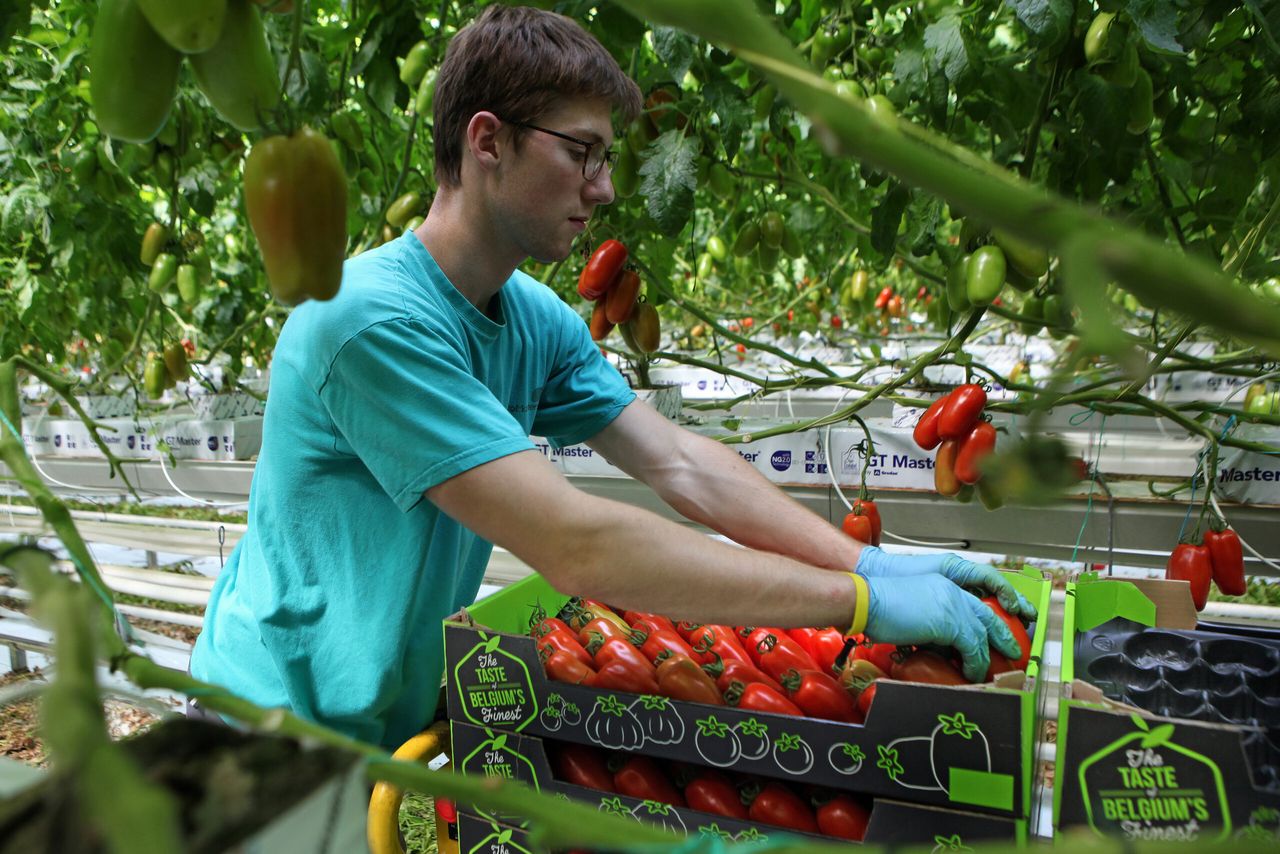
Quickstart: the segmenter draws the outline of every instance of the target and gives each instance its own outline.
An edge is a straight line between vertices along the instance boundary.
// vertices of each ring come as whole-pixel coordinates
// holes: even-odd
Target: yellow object
[[[869,590],[866,580],[854,571],[847,574],[854,580],[856,593],[854,619],[846,635],[861,634],[865,629],[868,617],[869,597]]]
[[[367,840],[371,854],[405,854],[400,842],[398,815],[404,793],[403,789],[385,781],[379,781],[375,786],[371,795],[367,817]],[[409,761],[429,760],[449,750],[449,725],[447,721],[440,721],[402,744],[393,754],[393,759]],[[445,851],[445,847],[441,845],[440,850]]]

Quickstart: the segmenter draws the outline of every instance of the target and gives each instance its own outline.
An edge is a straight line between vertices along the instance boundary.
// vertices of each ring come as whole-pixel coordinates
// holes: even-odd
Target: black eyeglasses
[[[508,124],[540,132],[581,145],[585,148],[582,173],[585,181],[593,181],[599,174],[604,165],[608,164],[611,169],[616,155],[614,151],[607,149],[602,142],[592,142],[580,139],[560,132],[521,122],[507,121]]]

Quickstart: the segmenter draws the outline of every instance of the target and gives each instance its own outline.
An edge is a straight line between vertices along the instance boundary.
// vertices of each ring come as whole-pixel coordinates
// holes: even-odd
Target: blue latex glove
[[[1023,596],[1017,592],[1005,576],[993,567],[967,560],[955,554],[929,554],[907,555],[890,554],[876,547],[866,546],[862,551],[856,567],[857,572],[867,578],[886,578],[930,574],[940,575],[964,588],[981,590],[994,595],[1009,614],[1031,621],[1037,618],[1036,608]]]
[[[994,612],[977,598],[940,573],[923,573],[912,575],[866,577],[869,593],[866,635],[880,643],[911,644],[936,644],[954,648],[962,655],[964,676],[972,682],[984,682],[990,663],[989,645],[1015,661],[1021,654],[1021,649],[1008,627]]]

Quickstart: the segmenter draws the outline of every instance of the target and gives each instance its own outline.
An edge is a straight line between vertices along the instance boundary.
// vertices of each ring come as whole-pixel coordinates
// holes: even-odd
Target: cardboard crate
[[[1068,587],[1064,621],[1062,697],[1059,703],[1054,814],[1059,830],[1089,826],[1096,834],[1138,840],[1222,841],[1234,838],[1280,840],[1280,632],[1197,624],[1187,581],[1123,580],[1088,580]]]
[[[1044,622],[1037,623],[1028,674],[1005,674],[995,686],[947,687],[882,681],[867,721],[860,725],[760,713],[548,681],[527,628],[535,607],[555,614],[568,600],[535,574],[445,621],[446,687],[450,720],[545,738],[549,737],[786,780],[796,780],[862,794],[1018,818],[1029,816],[1038,665],[1044,642]],[[1037,575],[1010,575],[1012,582],[1045,614],[1051,587]]]
[[[553,793],[598,806],[600,810],[669,828],[673,832],[716,836],[733,841],[763,840],[774,834],[789,833],[811,839],[842,841],[694,810],[578,786],[555,778],[544,739],[453,722],[453,754],[457,770],[474,775],[519,780],[547,793]],[[969,844],[978,840],[1014,842],[1026,840],[1026,821],[880,799],[874,801],[864,843],[873,844]],[[459,839],[462,852],[494,850],[483,846],[496,842],[506,829],[512,831],[509,841],[523,838],[529,823],[518,816],[487,813],[466,805],[459,805]],[[480,826],[467,831],[464,815]]]

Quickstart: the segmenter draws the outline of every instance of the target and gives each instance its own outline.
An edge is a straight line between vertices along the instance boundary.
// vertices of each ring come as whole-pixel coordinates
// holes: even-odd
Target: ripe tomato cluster
[[[981,485],[982,478],[981,463],[995,448],[997,433],[992,423],[981,419],[987,396],[982,386],[967,382],[934,402],[918,420],[913,437],[918,446],[925,450],[938,449],[934,471],[935,489],[939,494],[951,497],[962,496],[961,492],[977,484],[980,497],[989,506],[999,501],[994,495],[988,496]]]
[[[876,643],[863,635],[847,636],[835,627],[783,629],[774,627],[707,625],[672,620],[662,615],[635,611],[618,612],[597,600],[574,598],[554,617],[535,611],[530,628],[548,679],[603,689],[663,696],[683,701],[856,724],[864,722],[874,694],[876,680],[884,678],[949,685],[966,685],[953,652]],[[1013,662],[993,650],[987,680],[1002,672],[1026,669],[1032,642],[1023,624],[1003,610],[995,598],[982,600],[1011,628],[1024,653]]]
[[[873,500],[864,493],[863,496],[853,502],[849,512],[844,518],[842,524],[843,531],[851,537],[865,544],[876,546],[881,544],[883,526],[879,510]]]
[[[1225,596],[1243,595],[1247,588],[1244,572],[1242,544],[1237,533],[1229,527],[1207,530],[1202,540],[1197,536],[1192,541],[1178,544],[1171,554],[1166,565],[1166,578],[1189,581],[1196,610],[1201,611],[1206,606],[1211,580]]]
[[[638,353],[650,353],[657,350],[660,342],[660,323],[656,310],[648,303],[639,299],[642,282],[634,270],[625,267],[629,251],[620,241],[610,239],[603,242],[589,258],[579,277],[578,290],[580,296],[595,303],[589,325],[593,341],[602,341],[619,325],[628,348]]]
[[[871,809],[862,799],[816,787],[798,788],[789,784],[719,770],[654,759],[650,757],[567,742],[547,742],[552,746],[550,759],[557,778],[573,785],[700,811],[729,818],[856,841],[864,839]]]

